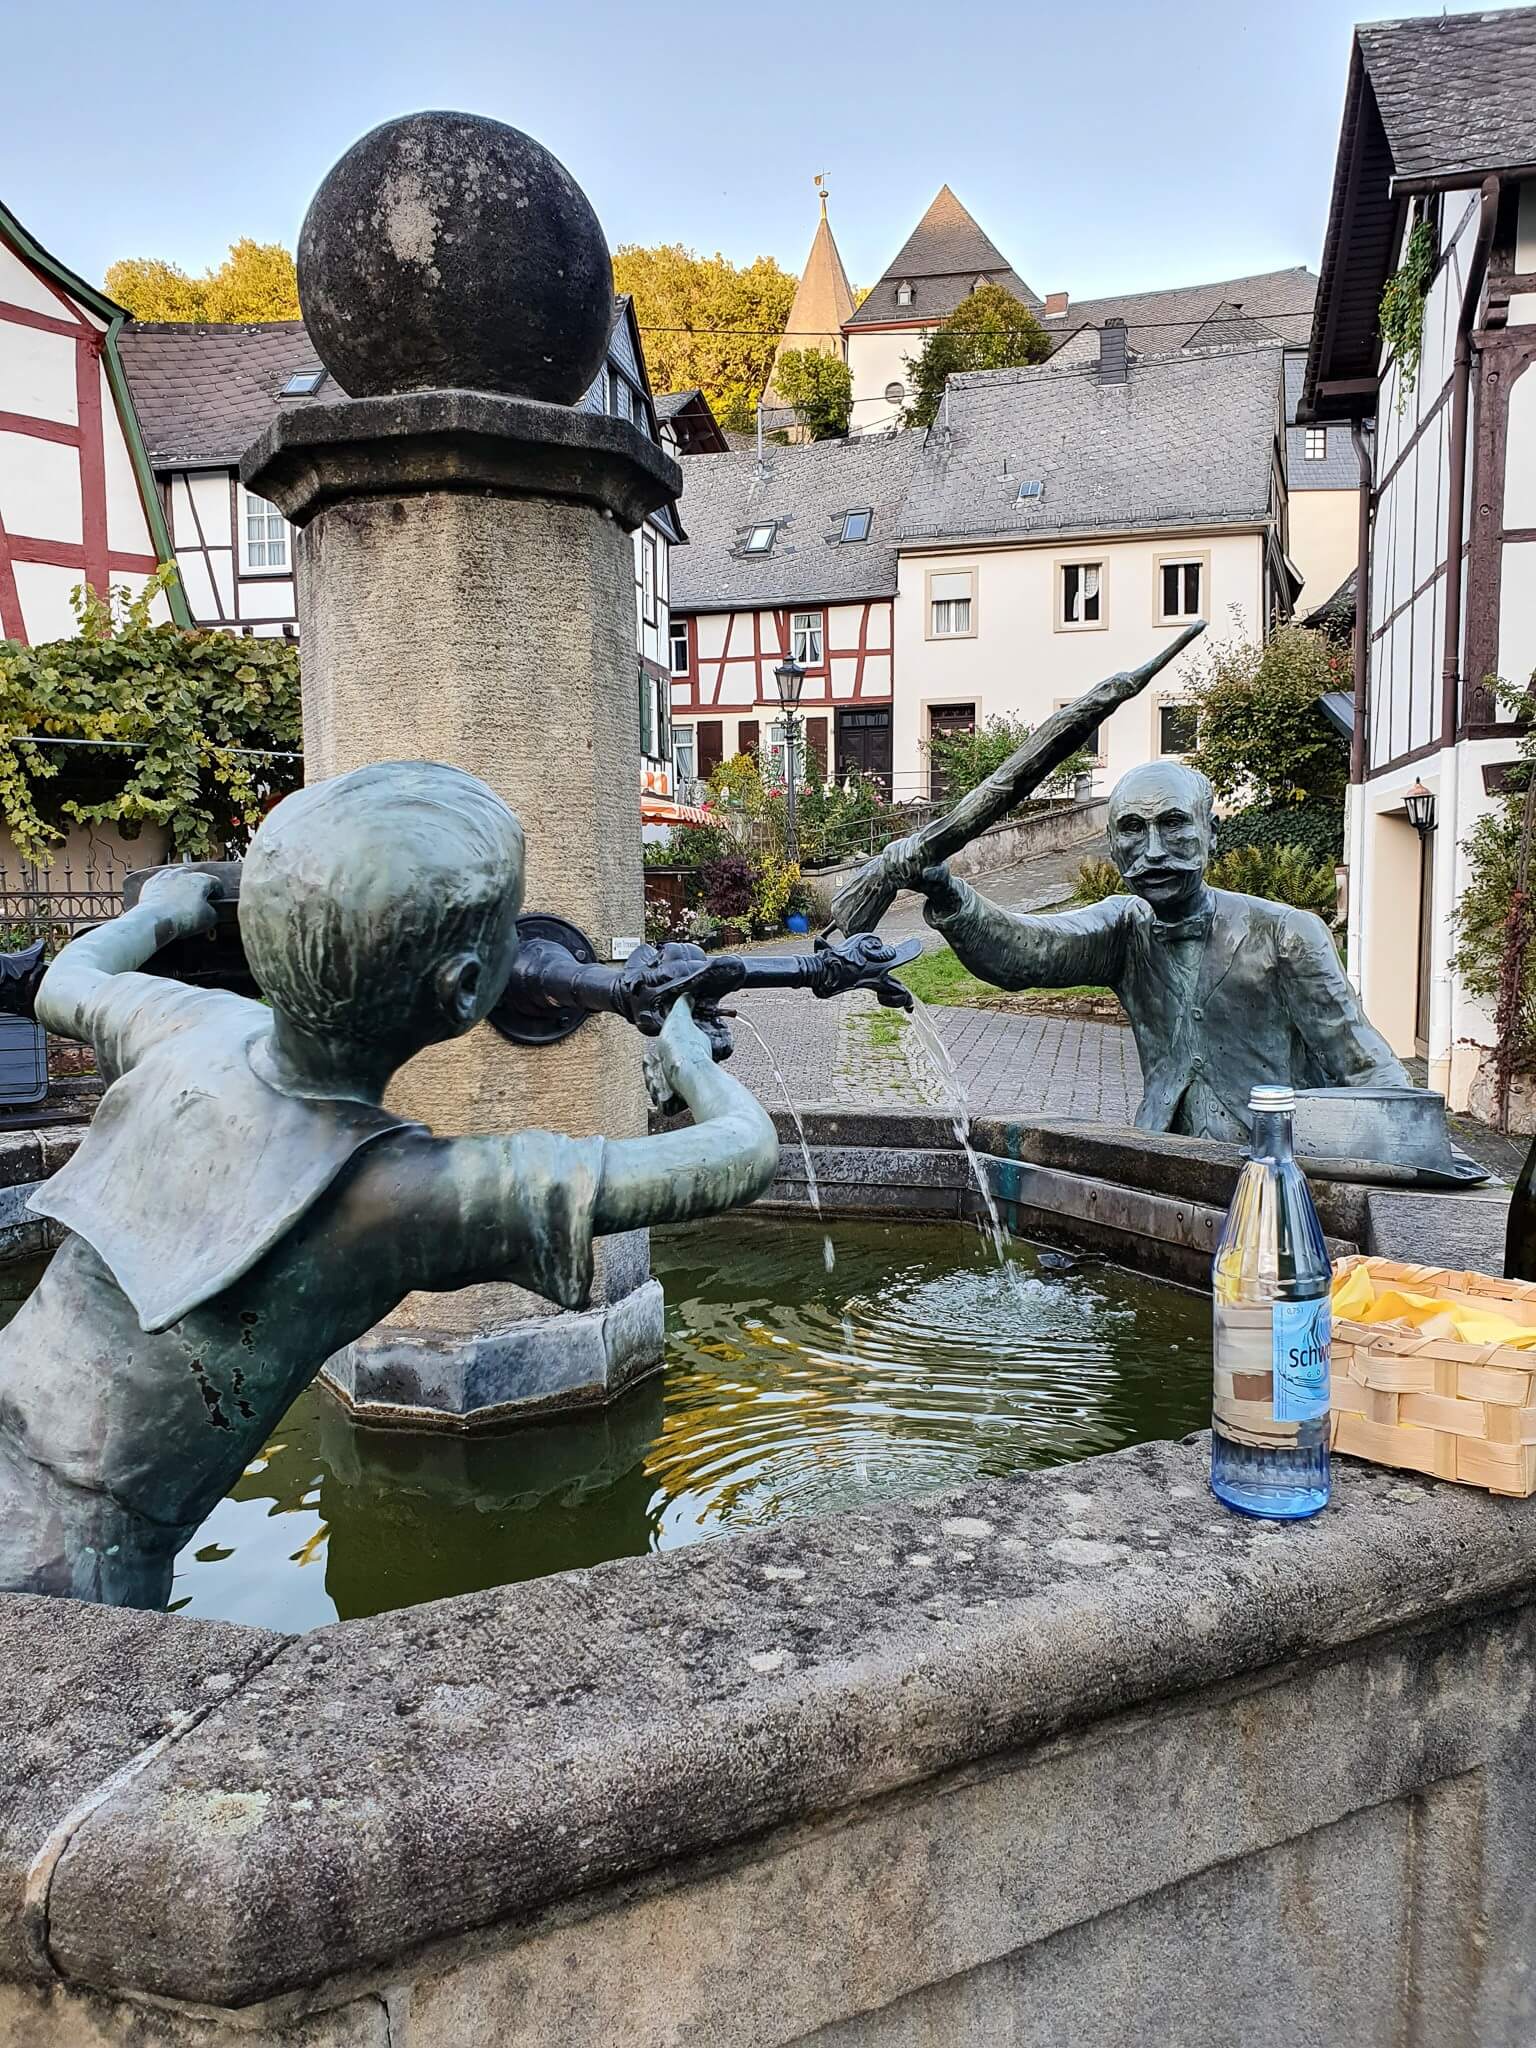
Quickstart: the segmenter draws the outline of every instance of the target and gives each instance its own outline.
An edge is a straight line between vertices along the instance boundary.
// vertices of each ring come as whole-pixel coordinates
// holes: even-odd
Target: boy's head
[[[491,789],[471,775],[438,763],[390,762],[364,767],[292,793],[277,805],[257,830],[243,866],[239,906],[240,933],[254,978],[275,1009],[308,1034],[373,1046],[393,1042],[404,1060],[421,1046],[458,1035],[485,1016],[503,990],[513,959],[524,884],[524,844],[519,820]]]

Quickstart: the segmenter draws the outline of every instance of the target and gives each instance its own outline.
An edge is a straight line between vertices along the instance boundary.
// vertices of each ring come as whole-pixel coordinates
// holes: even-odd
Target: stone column
[[[297,528],[306,766],[311,781],[380,759],[432,758],[473,772],[518,812],[528,841],[527,909],[559,914],[585,930],[601,958],[643,930],[633,529],[682,488],[679,468],[632,423],[575,408],[604,362],[614,303],[607,246],[586,198],[551,155],[518,131],[475,117],[429,113],[386,124],[356,144],[326,178],[307,215],[299,246],[299,288],[312,341],[335,381],[350,395],[286,409],[241,465],[247,485],[276,504]],[[572,1316],[509,1286],[409,1298],[393,1318],[331,1362],[326,1375],[362,1410],[455,1421],[604,1398],[660,1360],[662,1304],[642,1232],[601,1245],[594,1309]],[[639,1041],[619,1019],[599,1018],[561,1045],[534,1050],[505,1043],[490,1026],[422,1054],[398,1077],[390,1103],[445,1134],[541,1128],[625,1137],[646,1129]]]

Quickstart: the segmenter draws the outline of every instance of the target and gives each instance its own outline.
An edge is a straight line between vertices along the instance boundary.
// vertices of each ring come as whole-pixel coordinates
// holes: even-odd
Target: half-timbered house
[[[1463,1107],[1494,1020],[1466,989],[1454,967],[1454,911],[1467,878],[1466,835],[1494,800],[1517,737],[1489,679],[1525,686],[1536,665],[1536,251],[1536,8],[1363,25],[1354,38],[1317,305],[1297,422],[1350,434],[1372,484],[1358,532],[1351,786],[1347,832],[1349,968],[1369,1012],[1399,1053],[1426,1057],[1430,1084]],[[1382,342],[1381,300],[1410,246],[1430,257],[1418,345],[1395,351]]]
[[[896,519],[920,436],[832,441],[692,458],[687,464],[684,503],[690,538],[673,561],[671,659],[674,748],[681,778],[692,781],[739,751],[782,763],[785,741],[774,668],[790,655],[806,669],[801,705],[808,753],[822,775],[860,770],[891,784]]]
[[[84,584],[103,594],[114,583],[141,583],[171,551],[119,355],[125,312],[42,249],[13,216],[0,207],[0,637],[36,644],[69,635],[76,629],[70,591]],[[185,617],[177,599],[161,601],[162,613]]]

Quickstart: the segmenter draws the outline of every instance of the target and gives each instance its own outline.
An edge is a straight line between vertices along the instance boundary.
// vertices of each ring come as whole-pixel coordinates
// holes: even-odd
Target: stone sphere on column
[[[470,389],[570,405],[584,394],[603,364],[613,317],[613,271],[604,232],[584,192],[560,162],[534,138],[495,120],[454,112],[424,112],[383,123],[351,146],[316,191],[301,230],[297,258],[300,300],[309,335],[321,360],[345,393],[354,398],[436,388]]]

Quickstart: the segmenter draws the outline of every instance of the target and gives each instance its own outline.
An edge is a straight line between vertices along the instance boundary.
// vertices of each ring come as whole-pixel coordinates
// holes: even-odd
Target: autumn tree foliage
[[[905,359],[914,395],[904,415],[907,426],[929,426],[937,415],[948,376],[962,372],[1024,367],[1044,361],[1050,352],[1051,340],[1031,310],[1003,287],[988,283],[973,290],[947,320],[928,335],[917,357]]]
[[[294,255],[280,244],[261,244],[248,237],[234,241],[223,264],[195,278],[174,264],[159,258],[127,258],[114,263],[106,270],[105,291],[139,320],[158,322],[242,323],[299,319],[300,313]]]
[[[615,287],[633,297],[653,388],[658,392],[700,388],[724,428],[749,430],[794,298],[797,279],[767,256],[740,267],[720,254],[702,257],[679,244],[649,246],[621,245],[614,254]]]

